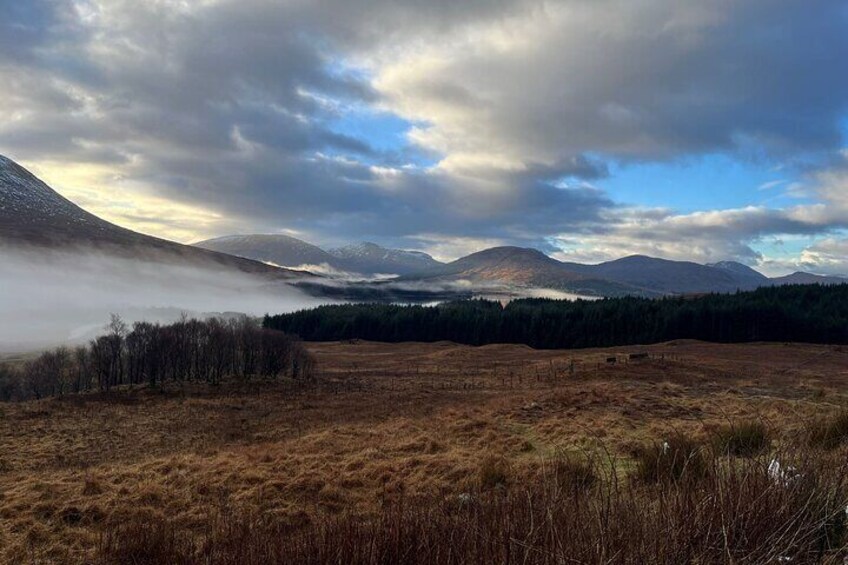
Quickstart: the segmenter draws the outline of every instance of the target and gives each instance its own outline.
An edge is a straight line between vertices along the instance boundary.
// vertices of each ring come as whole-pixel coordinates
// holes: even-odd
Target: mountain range
[[[248,235],[224,237],[197,243],[202,247],[285,266],[304,269],[325,266],[339,271],[367,276],[378,274],[398,275],[389,282],[446,287],[452,284],[469,284],[482,293],[493,290],[507,291],[524,288],[547,289],[588,296],[616,296],[631,295],[648,296],[681,295],[754,289],[758,287],[789,284],[838,284],[848,282],[847,278],[799,272],[778,278],[769,278],[750,267],[739,262],[725,261],[705,265],[687,261],[678,261],[635,255],[597,264],[584,264],[559,261],[535,249],[507,246],[489,248],[447,263],[437,261],[425,253],[384,248],[371,242],[326,250],[287,235]]]
[[[233,235],[203,241],[191,246],[141,234],[115,225],[93,215],[61,196],[27,170],[7,158],[0,156],[0,245],[57,249],[83,249],[130,258],[174,264],[204,266],[286,280],[310,278],[310,289],[330,289],[325,280],[333,280],[333,295],[338,296],[340,286],[353,275],[364,278],[380,278],[380,282],[356,283],[372,297],[391,288],[438,288],[440,292],[453,287],[478,290],[548,289],[589,296],[613,296],[630,295],[655,296],[747,290],[763,286],[791,284],[839,284],[848,282],[847,278],[799,272],[772,279],[741,263],[726,261],[706,265],[641,256],[632,256],[598,264],[584,264],[558,261],[537,250],[518,247],[496,247],[477,252],[445,264],[422,252],[386,248],[367,242],[326,250],[291,236],[276,234]],[[319,273],[341,273],[343,281],[313,276],[308,271]]]

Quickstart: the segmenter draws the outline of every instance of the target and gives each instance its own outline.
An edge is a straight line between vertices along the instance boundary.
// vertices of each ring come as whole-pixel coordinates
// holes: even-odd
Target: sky
[[[707,262],[737,260],[774,275],[800,270],[832,274],[848,274],[848,6],[843,0],[691,0],[77,0],[0,0],[0,153],[20,162],[77,204],[121,226],[186,243],[232,233],[286,233],[326,247],[363,240],[429,252],[443,261],[498,244],[534,247],[563,260],[598,262],[632,254]]]

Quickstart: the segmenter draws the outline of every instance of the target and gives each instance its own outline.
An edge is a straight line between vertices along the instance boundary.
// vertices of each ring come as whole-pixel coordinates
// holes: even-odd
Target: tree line
[[[847,285],[799,285],[763,288],[748,292],[654,299],[632,297],[569,301],[545,299],[519,299],[502,306],[498,301],[470,300],[444,303],[434,306],[374,304],[329,305],[293,313],[264,317],[264,327],[297,334],[307,341],[326,341],[360,339],[390,342],[448,340],[464,344],[519,343],[538,348],[579,348],[652,343],[685,338],[717,342],[784,341],[848,344],[848,289]]]
[[[0,400],[5,401],[47,397],[93,390],[108,391],[114,387],[146,383],[154,387],[166,382],[199,381],[216,384],[226,377],[248,378],[252,376],[273,377],[286,376],[296,379],[311,378],[314,361],[297,337],[280,331],[264,328],[256,321],[245,316],[226,320],[218,318],[199,320],[183,316],[179,321],[166,325],[138,321],[130,327],[118,316],[113,315],[103,334],[84,345],[73,348],[59,347],[42,353],[33,359],[17,364],[0,364]]]

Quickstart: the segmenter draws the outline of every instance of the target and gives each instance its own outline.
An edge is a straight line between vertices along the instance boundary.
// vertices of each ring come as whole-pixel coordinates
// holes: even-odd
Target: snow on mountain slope
[[[334,267],[335,257],[316,246],[290,236],[279,234],[251,234],[249,235],[230,235],[203,241],[193,244],[197,247],[288,267],[295,267],[301,265],[314,265],[329,264]]]
[[[350,271],[371,274],[390,274],[403,275],[443,265],[424,252],[393,249],[389,249],[370,242],[356,244],[329,250],[328,253],[340,260],[340,266]]]

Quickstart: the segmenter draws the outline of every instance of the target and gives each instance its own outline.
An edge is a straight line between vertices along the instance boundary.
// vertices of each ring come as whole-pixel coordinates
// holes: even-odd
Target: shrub
[[[664,441],[652,444],[637,450],[636,455],[636,478],[647,483],[688,481],[702,478],[706,475],[709,466],[705,447],[699,442],[682,434],[677,433]]]
[[[827,449],[832,449],[848,440],[848,409],[838,414],[829,418],[822,419],[814,423],[810,429],[810,443],[815,446]]]
[[[753,420],[731,425],[721,430],[718,434],[718,443],[721,452],[727,454],[740,457],[750,457],[767,450],[771,442],[769,430],[763,422],[756,420]]]

